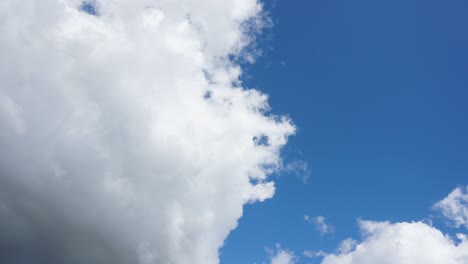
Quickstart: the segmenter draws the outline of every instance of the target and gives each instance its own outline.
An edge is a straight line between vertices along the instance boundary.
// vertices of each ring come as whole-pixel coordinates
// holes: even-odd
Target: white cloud
[[[320,235],[324,235],[329,233],[333,233],[335,228],[326,222],[326,218],[323,216],[319,216],[311,218],[307,215],[304,215],[304,220],[315,225],[316,229],[320,234]]]
[[[323,250],[317,251],[305,250],[303,253],[304,256],[308,258],[319,257],[324,257],[328,254],[326,252],[322,251]]]
[[[300,160],[296,160],[291,162],[284,165],[283,166],[282,171],[289,173],[295,174],[296,176],[300,177],[303,183],[307,184],[310,177],[310,172],[308,168],[308,163],[305,161]]]
[[[437,264],[468,264],[468,238],[466,234],[459,233],[454,238],[444,233],[430,224],[422,222],[404,222],[394,223],[386,222],[366,221],[358,220],[363,239],[359,242],[349,238],[342,241],[334,253],[328,253],[321,251],[304,251],[304,256],[309,257],[323,257],[322,264],[372,264],[376,263],[387,264],[403,264],[414,263]],[[457,226],[466,225],[467,196],[468,188],[466,192],[461,188],[457,188],[445,198],[434,206],[435,209],[441,210],[444,215],[455,223]],[[309,217],[305,216],[306,221],[311,221]]]
[[[457,235],[458,242],[443,234],[440,230],[421,222],[414,222],[410,223],[406,222],[397,223],[364,221],[360,221],[360,226],[361,230],[364,235],[364,240],[354,246],[355,242],[352,243],[354,247],[346,247],[345,251],[341,247],[336,254],[327,254],[321,264],[373,264],[377,263],[386,264],[401,264],[414,263],[437,264],[464,264],[468,263],[468,240],[466,236],[461,234]]]
[[[468,229],[468,185],[464,188],[460,187],[456,188],[446,197],[440,201],[436,203],[433,207],[433,209],[440,211],[454,226],[458,227],[463,226]]]
[[[296,257],[292,251],[286,250],[281,248],[279,244],[278,244],[276,248],[276,253],[272,251],[270,253],[272,254],[271,259],[271,264],[294,264],[295,262]]]
[[[261,28],[261,7],[256,0],[196,1],[176,0],[98,0],[99,17],[77,10],[82,0],[21,0],[3,0],[0,4],[0,48],[2,52],[0,67],[0,253],[0,263],[201,263],[205,264],[218,263],[218,251],[229,232],[236,227],[244,204],[273,197],[274,184],[267,179],[268,174],[281,166],[279,151],[295,129],[287,118],[267,115],[267,97],[259,92],[242,87],[239,77],[243,69],[226,58],[230,55],[243,57],[242,49],[255,38],[247,29]],[[267,144],[255,144],[253,137],[267,137]]]
[[[349,238],[344,240],[340,243],[340,244],[338,248],[338,252],[341,254],[346,254],[350,252],[354,249],[357,244],[357,241],[353,239]]]
[[[354,249],[358,242],[357,241],[350,238],[343,240],[339,245],[336,251],[339,254],[345,254],[349,253],[354,250]],[[322,250],[315,251],[309,250],[305,250],[304,252],[303,250],[303,255],[308,258],[312,258],[319,257],[324,258],[331,254],[329,254]]]

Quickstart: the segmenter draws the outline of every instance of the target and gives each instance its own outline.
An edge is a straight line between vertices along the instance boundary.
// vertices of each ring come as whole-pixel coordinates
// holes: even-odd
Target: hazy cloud
[[[434,209],[441,212],[444,217],[448,219],[450,223],[457,227],[463,226],[468,229],[468,185],[464,188],[460,187],[455,188],[449,195],[434,205],[433,208]]]
[[[305,250],[303,253],[304,256],[308,258],[320,257],[324,257],[328,254],[325,252],[320,250],[320,251]]]
[[[314,217],[312,218],[307,215],[304,215],[304,220],[314,225],[316,229],[320,234],[320,235],[324,235],[329,233],[333,233],[335,229],[334,228],[334,227],[327,223],[326,219],[324,216],[320,216]]]

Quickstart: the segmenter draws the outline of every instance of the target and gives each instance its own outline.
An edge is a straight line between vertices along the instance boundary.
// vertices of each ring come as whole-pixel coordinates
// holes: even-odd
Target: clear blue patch
[[[256,136],[252,139],[254,142],[256,146],[268,146],[270,145],[268,136],[266,135],[259,135],[261,136]]]
[[[212,91],[207,91],[206,93],[205,91],[203,98],[206,100],[208,100],[212,98]]]
[[[89,0],[87,1],[82,1],[82,2],[79,7],[79,10],[89,14],[90,15],[95,16],[99,16],[99,10],[96,1]]]

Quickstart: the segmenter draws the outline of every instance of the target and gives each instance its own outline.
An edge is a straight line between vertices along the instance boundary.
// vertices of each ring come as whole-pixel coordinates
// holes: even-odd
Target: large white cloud
[[[265,200],[274,194],[274,185],[266,177],[281,164],[279,151],[295,129],[287,118],[268,115],[267,97],[258,91],[241,87],[239,66],[226,58],[244,56],[242,51],[253,39],[252,31],[262,26],[261,5],[255,0],[158,0],[97,0],[99,16],[93,16],[79,10],[80,1],[58,0],[2,0],[0,4],[0,82],[0,263],[218,263],[218,251],[227,235],[237,225],[244,203]]]
[[[360,228],[365,237],[363,241],[357,244],[355,242],[345,250],[340,249],[337,254],[325,254],[322,264],[404,264],[420,263],[431,264],[468,264],[468,238],[462,234],[457,234],[457,241],[444,234],[439,230],[422,222],[405,222],[397,223],[364,221],[360,221]]]

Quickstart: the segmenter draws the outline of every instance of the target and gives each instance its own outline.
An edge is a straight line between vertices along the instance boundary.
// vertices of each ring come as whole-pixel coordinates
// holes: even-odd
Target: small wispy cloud
[[[335,230],[335,228],[327,222],[325,217],[323,216],[309,217],[311,216],[305,215],[304,216],[304,220],[314,225],[316,229],[320,234],[322,236],[326,234],[333,233]]]
[[[436,203],[433,207],[434,210],[441,212],[444,217],[448,219],[452,226],[458,227],[463,226],[468,229],[468,185],[464,188],[460,187],[455,188],[449,195],[440,201]]]
[[[304,256],[308,258],[320,257],[324,257],[327,256],[327,253],[321,250],[317,251],[307,250],[306,249],[303,253]]]
[[[338,254],[347,254],[353,251],[358,243],[356,240],[349,238],[342,241],[341,242],[336,250],[337,255]],[[303,252],[303,256],[307,258],[324,258],[331,254],[321,250],[306,250],[304,251]]]
[[[303,182],[305,184],[307,184],[310,177],[310,173],[307,162],[302,160],[294,160],[296,161],[289,162],[282,166],[282,171],[298,176]]]

